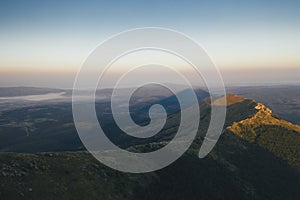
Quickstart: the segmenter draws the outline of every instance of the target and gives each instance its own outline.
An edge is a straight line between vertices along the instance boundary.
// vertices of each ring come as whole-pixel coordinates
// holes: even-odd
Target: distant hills
[[[257,101],[262,103],[273,110],[275,114],[279,115],[282,118],[293,123],[300,125],[300,86],[290,86],[256,86],[234,87],[228,87],[227,92],[239,95],[250,99],[254,99]],[[71,101],[72,90],[70,89],[40,88],[32,87],[0,87],[0,97],[15,97],[20,96],[41,95],[51,93],[64,93],[63,98],[60,98],[60,101]],[[155,85],[151,85],[146,88],[135,92],[135,101],[141,101],[145,102],[154,101],[158,101],[167,97],[171,97],[173,95],[168,91]],[[110,88],[99,90],[97,92],[97,97],[100,99],[107,99],[110,97],[113,90]],[[128,93],[128,89],[122,87],[120,93],[125,95]],[[183,91],[185,87],[179,85],[175,87],[178,88],[178,92]],[[207,94],[203,93],[205,95],[200,95],[201,98],[207,97]],[[83,97],[86,93],[86,91],[82,91]],[[2,106],[0,103],[0,112]],[[195,88],[196,92],[199,89]],[[25,103],[30,105],[30,102]],[[201,89],[200,89],[201,91],[206,91]]]
[[[46,88],[28,87],[0,87],[0,97],[10,97],[21,96],[38,95],[46,94],[51,93],[56,93],[65,92],[65,90],[61,89]]]
[[[44,151],[76,151],[85,149],[82,144],[78,136],[74,125],[72,113],[72,106],[70,101],[62,102],[57,102],[36,102],[19,107],[9,104],[11,108],[7,110],[7,105],[4,110],[0,112],[3,117],[0,120],[0,151],[25,152],[30,152],[32,153]],[[178,112],[180,108],[176,97],[170,93],[166,94],[160,91],[145,94],[145,91],[137,93],[132,100],[131,105],[131,112],[132,116],[137,123],[144,124],[149,121],[148,111],[151,105],[156,104],[162,104],[170,115]],[[95,104],[99,119],[105,127],[110,133],[112,140],[120,141],[122,146],[128,146],[132,142],[127,143],[122,136],[122,132],[114,122],[111,111],[109,101],[100,101]],[[206,98],[210,95],[205,91],[199,89],[195,91],[199,100]],[[110,96],[111,90],[107,89],[101,93]],[[178,93],[184,95],[192,91],[184,90]],[[148,87],[147,92],[153,89]]]

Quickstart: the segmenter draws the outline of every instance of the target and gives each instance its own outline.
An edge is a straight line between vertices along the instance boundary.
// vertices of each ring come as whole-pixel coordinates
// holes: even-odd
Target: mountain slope
[[[155,172],[144,174],[131,174],[118,172],[103,165],[86,152],[80,152],[39,153],[33,154],[0,153],[0,199],[118,199],[162,199],[166,200],[177,199],[260,199],[299,199],[300,171],[297,160],[300,156],[299,151],[299,134],[298,127],[277,117],[265,106],[252,100],[233,95],[226,95],[228,109],[224,132],[212,152],[204,159],[198,159],[198,152],[210,118],[210,103],[209,99],[200,102],[201,112],[201,119],[199,133],[189,150],[179,159],[168,167]],[[171,121],[161,136],[157,137],[158,141],[151,140],[151,144],[169,140],[176,130],[179,114],[175,113],[169,117]],[[143,143],[132,143],[128,149],[148,149],[156,145],[147,145],[148,140]],[[223,100],[215,99],[212,104],[217,105]]]
[[[296,168],[300,169],[300,126],[291,123],[281,119],[278,116],[274,115],[272,111],[261,103],[257,103],[253,100],[253,104],[248,105],[249,110],[255,109],[255,113],[251,117],[235,122],[230,126],[229,125],[226,129],[231,132],[243,139],[247,140],[249,142],[257,144],[273,153],[282,159],[287,160],[290,165]]]

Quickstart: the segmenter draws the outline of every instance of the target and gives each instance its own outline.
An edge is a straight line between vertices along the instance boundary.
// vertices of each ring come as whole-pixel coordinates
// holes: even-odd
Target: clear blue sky
[[[295,73],[300,71],[300,1],[257,0],[245,1],[241,0],[197,1],[75,1],[11,1],[0,1],[0,82],[1,86],[26,84],[47,85],[53,75],[58,74],[69,81],[61,81],[61,86],[69,86],[74,73],[92,49],[102,41],[114,34],[132,28],[152,26],[170,28],[184,33],[192,37],[204,47],[215,62],[226,75],[235,70],[242,75],[244,70],[255,76],[255,70],[260,69],[266,72],[272,70],[271,75],[265,77],[269,83],[276,81],[284,83],[299,80]],[[228,82],[240,82],[232,77],[227,76]],[[244,82],[253,83],[258,81],[249,78]]]

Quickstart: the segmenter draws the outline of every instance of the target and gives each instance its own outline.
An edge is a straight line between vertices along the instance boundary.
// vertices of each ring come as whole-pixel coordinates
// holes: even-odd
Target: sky
[[[241,85],[300,84],[300,1],[259,0],[243,1],[238,0],[186,1],[148,1],[142,0],[136,1],[61,1],[57,0],[49,1],[18,1],[12,0],[0,2],[0,87],[13,86],[35,86],[71,88],[76,74],[87,57],[100,43],[113,35],[129,29],[145,27],[160,27],[172,29],[183,33],[192,38],[204,48],[215,64],[219,67],[226,85]]]

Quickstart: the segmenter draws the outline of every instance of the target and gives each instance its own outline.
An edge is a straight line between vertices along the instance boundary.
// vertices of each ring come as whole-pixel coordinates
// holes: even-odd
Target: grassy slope
[[[115,171],[101,164],[91,156],[83,152],[30,154],[0,153],[0,199],[126,199],[244,199],[293,199],[300,194],[298,187],[300,183],[300,176],[299,172],[274,155],[256,145],[251,144],[228,132],[221,139],[213,151],[204,159],[199,159],[196,155],[198,144],[193,144],[194,148],[170,166],[156,172],[144,174],[127,174]]]

